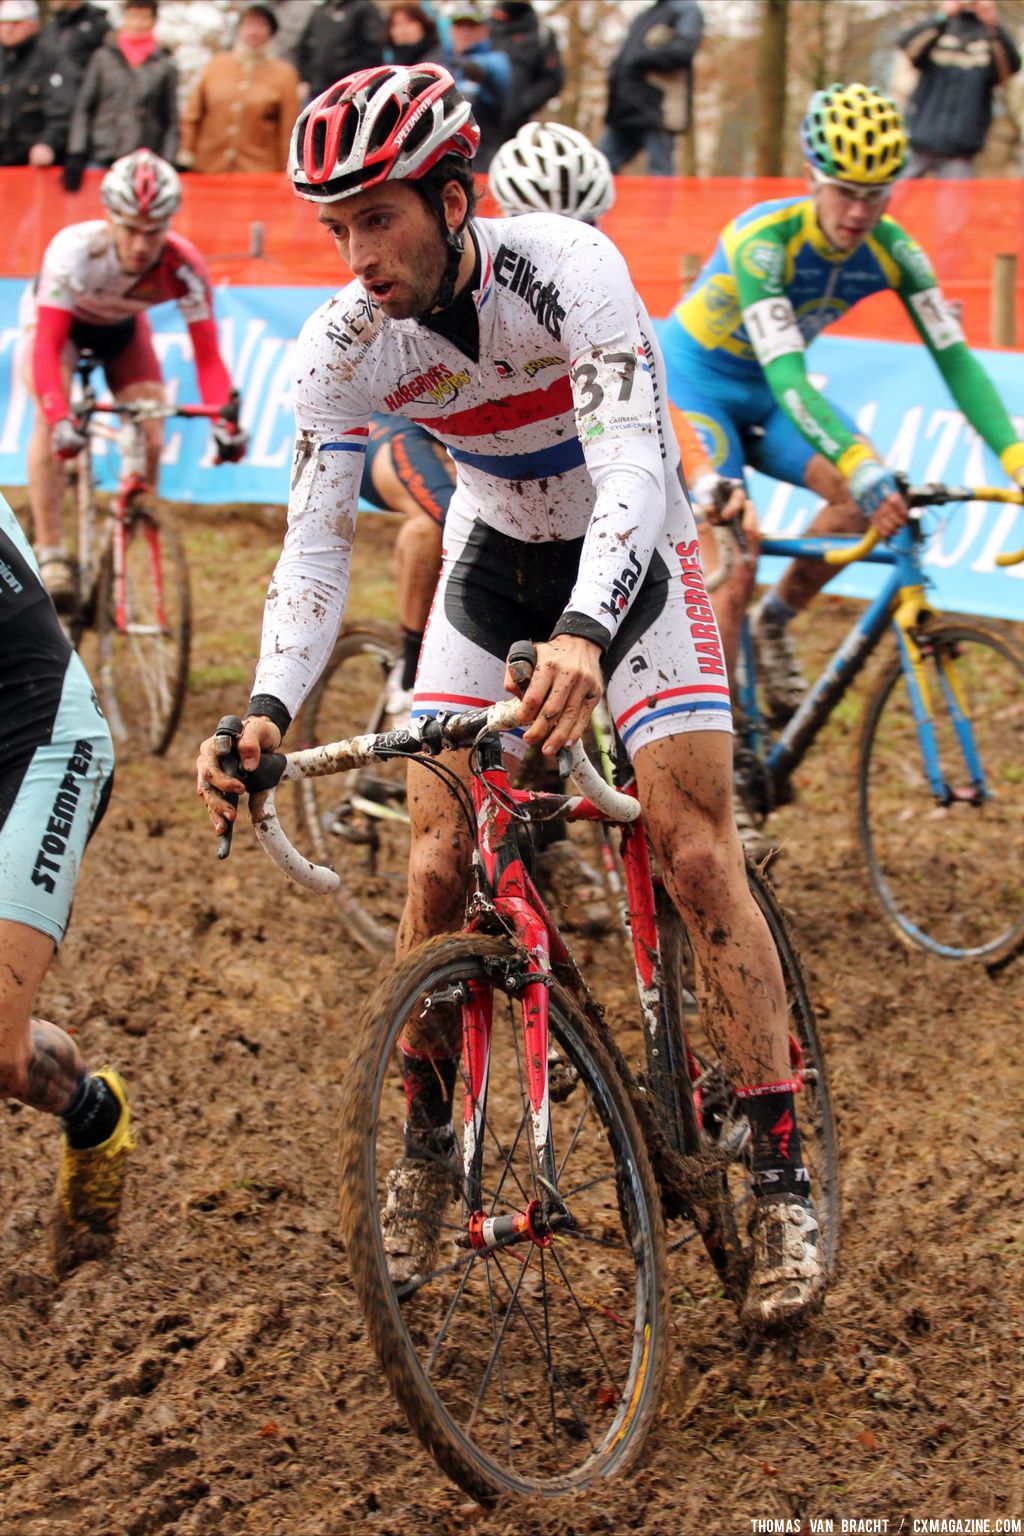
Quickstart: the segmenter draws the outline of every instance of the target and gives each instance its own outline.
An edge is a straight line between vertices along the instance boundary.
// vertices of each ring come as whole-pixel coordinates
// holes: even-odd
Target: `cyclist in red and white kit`
[[[618,251],[599,231],[555,215],[475,220],[471,162],[479,137],[469,107],[442,66],[363,70],[342,80],[303,110],[293,136],[290,176],[356,278],[306,321],[296,346],[294,376],[297,437],[285,544],[266,601],[261,656],[238,750],[246,768],[278,744],[328,656],[344,610],[367,421],[374,411],[410,417],[440,438],[456,463],[457,482],[446,520],[443,565],[416,677],[413,715],[492,702],[513,687],[503,659],[514,639],[538,637],[538,665],[524,700],[525,741],[549,756],[581,734],[603,690],[632,762],[646,822],[668,888],[693,938],[703,1008],[746,1104],[752,1134],[754,1267],[742,1314],[756,1325],[792,1320],[820,1298],[825,1280],[818,1227],[799,1144],[782,976],[770,935],[750,894],[731,812],[732,742],[728,684],[666,406],[662,363],[651,324]],[[450,1136],[455,1063],[424,1061],[409,1052],[407,1154],[390,1176],[384,1240],[399,1284],[439,1238],[448,1166],[428,1149]],[[401,953],[461,920],[471,846],[455,803],[429,773],[408,777],[412,840],[408,897],[398,936]],[[219,833],[235,812],[223,795],[243,788],[220,768],[211,738],[199,748],[197,788]]]
[[[28,452],[29,493],[36,551],[43,580],[59,606],[73,598],[74,572],[63,546],[62,505],[65,483],[63,462],[75,457],[85,445],[68,397],[78,353],[88,348],[97,356],[116,399],[165,401],[162,375],[146,310],[174,298],[190,330],[202,402],[223,409],[231,393],[231,381],[219,349],[210,283],[205,264],[196,247],[168,227],[181,202],[180,181],[173,167],[149,150],[141,149],[116,161],[103,178],[100,192],[108,217],[66,227],[49,242],[37,280],[23,297],[20,319],[26,338],[26,383],[37,409]],[[218,462],[243,458],[248,438],[233,420],[219,418],[212,427]],[[144,421],[147,480],[156,487],[163,442],[162,420]]]

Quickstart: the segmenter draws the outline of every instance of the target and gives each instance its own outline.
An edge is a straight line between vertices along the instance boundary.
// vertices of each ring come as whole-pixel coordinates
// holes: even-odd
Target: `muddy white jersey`
[[[19,319],[24,327],[34,324],[37,305],[68,311],[77,319],[97,325],[112,325],[168,300],[175,300],[187,324],[210,319],[214,312],[206,264],[192,243],[170,230],[158,262],[142,275],[123,272],[118,263],[108,220],[93,220],[69,226],[57,233],[48,245],[36,283],[24,292]]]
[[[297,432],[286,540],[269,591],[254,693],[273,695],[293,714],[326,661],[344,609],[359,486],[370,414],[401,415],[419,423],[446,444],[458,472],[449,516],[474,519],[514,539],[532,543],[583,540],[577,578],[566,611],[578,632],[610,645],[643,578],[669,508],[689,519],[676,442],[667,416],[663,366],[652,326],[618,250],[604,235],[576,221],[540,214],[511,219],[472,221],[479,266],[472,294],[479,326],[479,359],[475,362],[452,341],[415,320],[389,320],[355,281],[322,306],[302,327],[294,358],[294,396]]]

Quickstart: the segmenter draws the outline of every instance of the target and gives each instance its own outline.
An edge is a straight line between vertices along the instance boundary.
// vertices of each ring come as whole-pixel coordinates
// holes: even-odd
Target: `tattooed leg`
[[[68,1107],[77,1090],[84,1071],[82,1056],[76,1044],[62,1029],[48,1022],[32,1018],[30,1031],[31,1049],[25,1091],[17,1096],[29,1106],[60,1116]]]
[[[0,919],[0,1096],[15,1098],[57,1116],[68,1107],[84,1070],[79,1049],[66,1033],[53,1024],[32,1019],[31,1014],[41,982],[53,958],[55,946],[49,937],[23,924]]]

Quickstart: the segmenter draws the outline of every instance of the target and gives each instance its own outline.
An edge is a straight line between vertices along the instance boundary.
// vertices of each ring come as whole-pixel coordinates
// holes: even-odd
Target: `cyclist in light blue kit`
[[[54,1236],[54,1261],[61,1272],[111,1249],[118,1224],[127,1157],[133,1146],[125,1084],[110,1066],[89,1073],[76,1042],[58,1026],[32,1016],[38,990],[67,927],[83,851],[106,808],[114,772],[111,736],[84,667],[64,634],[27,542],[7,502],[0,496],[0,803],[0,1094],[60,1118],[64,1132]]]

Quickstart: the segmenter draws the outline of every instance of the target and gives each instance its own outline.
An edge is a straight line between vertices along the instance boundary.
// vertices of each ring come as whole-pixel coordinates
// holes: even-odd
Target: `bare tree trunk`
[[[755,166],[756,175],[777,176],[782,174],[785,139],[788,0],[762,0],[761,21],[758,51],[758,127]]]

